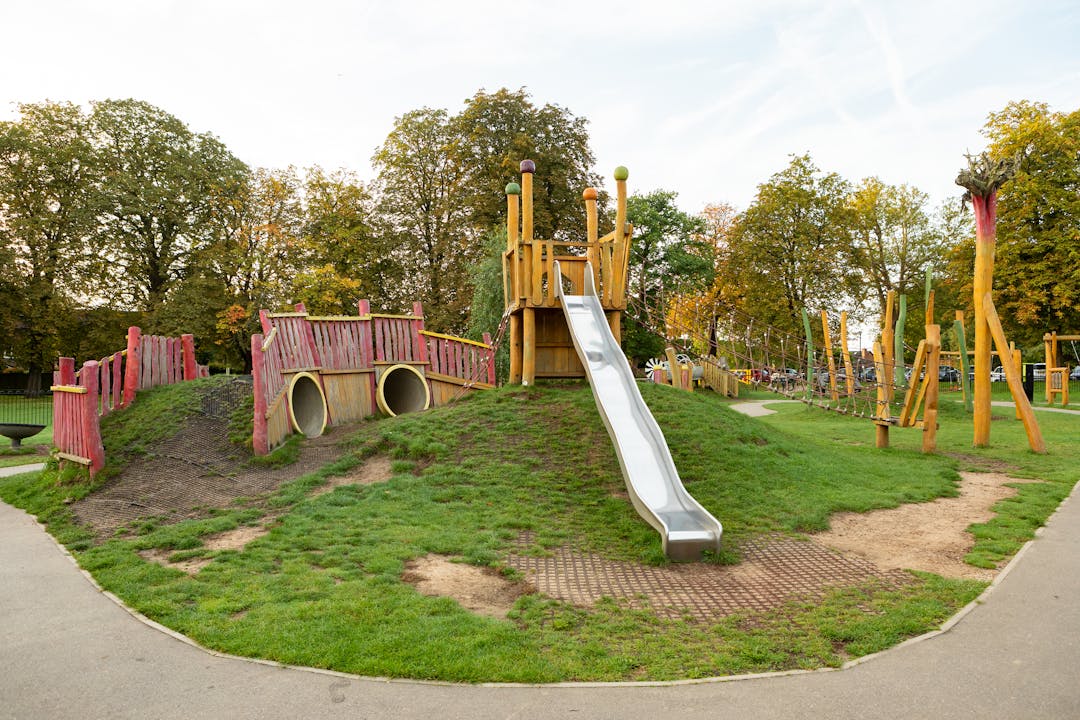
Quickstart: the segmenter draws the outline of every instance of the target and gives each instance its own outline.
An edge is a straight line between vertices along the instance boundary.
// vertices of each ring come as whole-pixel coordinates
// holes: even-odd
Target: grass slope
[[[622,497],[617,461],[586,384],[497,389],[426,413],[363,423],[347,441],[350,452],[334,465],[283,486],[266,503],[283,514],[271,532],[240,551],[206,551],[203,536],[258,521],[262,510],[240,507],[220,509],[205,519],[172,525],[144,524],[136,534],[97,544],[70,520],[64,501],[92,489],[52,472],[0,481],[0,496],[39,515],[102,585],[145,614],[217,650],[357,673],[464,681],[548,682],[566,680],[667,679],[838,665],[848,658],[874,652],[936,626],[981,591],[985,584],[922,575],[900,592],[871,582],[769,612],[732,616],[713,624],[668,620],[608,600],[588,611],[535,596],[523,596],[507,621],[474,616],[449,599],[422,596],[400,579],[406,561],[430,553],[452,555],[474,564],[497,566],[523,531],[533,533],[536,553],[569,544],[612,558],[664,564],[658,537]],[[956,460],[899,446],[881,453],[871,450],[873,427],[865,422],[793,406],[765,423],[732,413],[717,396],[644,385],[642,392],[663,429],[686,487],[725,524],[725,551],[711,562],[737,562],[739,543],[760,533],[810,531],[826,527],[830,512],[884,507],[956,493]],[[137,428],[153,422],[160,432],[169,408],[187,408],[197,383],[155,389],[105,431],[108,451],[150,447]],[[310,490],[378,453],[394,457],[394,476],[387,482],[308,497]],[[194,577],[141,560],[138,550],[165,548],[176,558],[213,557],[214,561]],[[1062,491],[1069,483],[1066,461],[1050,460]],[[1051,510],[1036,502],[1025,511],[1035,523]]]

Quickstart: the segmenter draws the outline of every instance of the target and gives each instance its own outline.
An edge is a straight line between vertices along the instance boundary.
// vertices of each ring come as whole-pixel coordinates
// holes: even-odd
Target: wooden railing
[[[54,405],[53,418],[53,442],[58,458],[87,466],[92,476],[104,466],[105,456],[100,433],[100,418],[135,401],[137,390],[208,376],[208,367],[196,364],[193,335],[186,335],[176,338],[142,335],[139,327],[129,327],[127,348],[99,360],[88,360],[77,373],[74,358],[60,357],[52,388]]]

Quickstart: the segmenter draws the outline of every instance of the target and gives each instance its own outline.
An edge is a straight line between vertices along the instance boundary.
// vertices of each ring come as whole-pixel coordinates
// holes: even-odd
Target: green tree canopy
[[[20,104],[20,120],[0,123],[0,291],[5,297],[5,312],[0,315],[0,327],[6,340],[0,351],[11,354],[18,363],[28,368],[35,383],[39,372],[52,367],[58,352],[60,332],[71,323],[71,296],[87,291],[85,260],[93,255],[86,241],[95,224],[97,174],[87,124],[81,110],[71,103]]]
[[[989,153],[996,160],[1020,156],[1019,168],[1014,177],[1003,185],[998,195],[998,218],[994,284],[1002,320],[1010,337],[1025,346],[1040,346],[1042,335],[1047,331],[1080,332],[1080,109],[1068,113],[1052,112],[1046,104],[1022,101],[1010,103],[999,112],[991,113],[982,133],[989,139]]]

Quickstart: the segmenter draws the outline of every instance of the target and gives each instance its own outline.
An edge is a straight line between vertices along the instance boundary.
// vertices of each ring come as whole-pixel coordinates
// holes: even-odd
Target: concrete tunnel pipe
[[[288,396],[290,415],[294,429],[310,438],[319,437],[323,432],[327,423],[327,406],[325,397],[317,378],[309,372],[300,372],[293,376],[290,382]]]
[[[382,412],[391,417],[406,413],[422,411],[429,408],[431,399],[429,387],[423,374],[411,365],[398,364],[388,367],[382,373],[377,384],[376,399],[377,405]]]

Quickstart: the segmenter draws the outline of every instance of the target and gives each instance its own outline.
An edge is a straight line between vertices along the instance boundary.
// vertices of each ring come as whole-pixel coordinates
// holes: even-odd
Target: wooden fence
[[[104,466],[105,457],[100,434],[100,418],[135,401],[137,390],[208,376],[208,367],[196,364],[193,335],[184,335],[178,338],[144,335],[137,326],[128,330],[127,348],[99,360],[88,360],[77,373],[74,358],[60,358],[53,385],[53,441],[57,458],[87,466],[92,476]]]
[[[472,389],[493,387],[495,383],[494,355],[488,335],[483,343],[425,331],[422,303],[414,303],[411,315],[372,314],[368,300],[360,300],[356,316],[309,316],[301,303],[290,313],[259,312],[263,333],[254,335],[251,341],[255,397],[253,447],[256,454],[265,454],[283,442],[293,431],[289,393],[290,382],[302,371],[315,376],[326,400],[327,422],[332,425],[355,421],[376,413],[377,378],[386,367],[402,364],[413,366],[423,375],[431,391],[432,403],[439,406]]]

